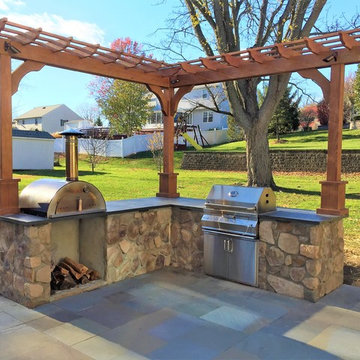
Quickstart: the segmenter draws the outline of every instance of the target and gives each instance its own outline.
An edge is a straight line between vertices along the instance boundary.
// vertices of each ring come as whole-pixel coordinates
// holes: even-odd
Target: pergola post
[[[328,140],[327,169],[327,177],[326,181],[321,181],[321,206],[316,212],[320,214],[339,215],[348,215],[348,209],[345,208],[345,189],[346,181],[341,181],[341,164],[342,142],[343,113],[344,93],[344,64],[333,64],[331,68],[330,95],[329,104]]]
[[[148,89],[154,93],[159,100],[164,118],[163,147],[163,172],[159,174],[159,192],[155,195],[159,197],[176,198],[181,195],[177,192],[177,173],[174,173],[174,117],[176,113],[179,102],[184,95],[192,90],[193,86],[188,86],[178,89],[176,93],[175,93],[173,88],[164,88],[148,85]]]
[[[19,179],[13,179],[12,174],[12,98],[11,56],[2,53],[0,56],[0,215],[17,213],[19,212],[18,189],[18,185]]]

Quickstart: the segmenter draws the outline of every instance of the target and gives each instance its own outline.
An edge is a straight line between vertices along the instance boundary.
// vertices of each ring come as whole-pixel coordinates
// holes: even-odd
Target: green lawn
[[[271,150],[317,150],[321,149],[326,150],[327,148],[328,131],[314,131],[312,132],[298,132],[282,136],[281,139],[287,141],[284,143],[277,143],[275,139],[270,139],[269,142]],[[355,149],[360,150],[360,130],[351,130],[345,129],[343,132],[343,139],[342,148],[349,150]],[[238,141],[211,147],[206,149],[208,151],[222,151],[237,152],[235,151],[245,152],[245,141]]]
[[[104,164],[99,164],[95,174],[91,174],[89,164],[84,161],[79,162],[80,179],[90,182],[99,188],[106,200],[128,199],[154,196],[158,189],[158,176],[153,160],[147,153],[140,157],[132,159],[122,159],[116,158],[108,159]],[[296,174],[274,173],[275,181],[283,190],[276,193],[277,204],[281,206],[315,210],[320,204],[320,188],[319,181],[325,179],[324,175],[318,174]],[[175,152],[175,159],[176,172],[178,172],[178,186],[181,196],[205,199],[213,184],[246,184],[246,172],[204,171],[183,170],[179,169],[182,156],[182,152]],[[347,175],[342,178],[348,181],[347,190],[347,206],[350,210],[350,217],[345,220],[346,248],[360,255],[360,181],[356,175]],[[37,178],[50,177],[64,178],[65,173],[64,167],[59,167],[52,171],[26,171],[18,172],[13,176],[21,178],[20,189]]]

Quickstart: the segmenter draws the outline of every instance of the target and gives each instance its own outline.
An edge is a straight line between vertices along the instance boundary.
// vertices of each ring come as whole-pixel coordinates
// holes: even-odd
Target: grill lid
[[[206,200],[204,214],[202,218],[202,225],[204,230],[221,231],[246,236],[257,237],[258,233],[259,218],[257,214],[275,210],[276,206],[276,200],[273,191],[269,188],[261,188],[234,186],[218,185],[214,185],[211,190]]]
[[[276,206],[276,201],[274,193],[270,188],[254,187],[231,186],[225,185],[213,185],[213,186],[206,200],[205,206],[210,208],[240,212],[261,213],[275,210]]]
[[[33,182],[24,188],[19,197],[20,207],[25,212],[51,218],[63,216],[67,216],[82,213],[87,213],[104,212],[107,208],[103,197],[99,190],[92,184],[82,181],[69,181],[53,179],[41,179]]]

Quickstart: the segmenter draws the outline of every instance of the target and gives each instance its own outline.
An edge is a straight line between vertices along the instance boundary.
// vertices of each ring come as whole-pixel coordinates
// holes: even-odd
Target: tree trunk
[[[268,135],[267,128],[267,124],[262,124],[258,121],[245,133],[246,143],[247,174],[248,176],[248,186],[256,186],[261,187],[270,186],[274,189],[276,186],[272,176],[272,170],[269,152],[269,148],[267,136]]]

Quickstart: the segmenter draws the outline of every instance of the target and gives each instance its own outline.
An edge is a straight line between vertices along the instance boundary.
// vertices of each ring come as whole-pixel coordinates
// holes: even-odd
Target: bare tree
[[[82,138],[79,145],[83,148],[87,155],[87,161],[90,163],[93,174],[97,165],[105,160],[108,146],[108,138],[97,138],[94,127],[91,130],[87,129],[88,138]]]
[[[162,172],[163,154],[163,133],[161,132],[154,132],[152,136],[149,138],[148,143],[148,147],[151,152],[156,166],[160,174],[161,170]]]
[[[309,36],[327,0],[181,0],[183,7],[181,12],[177,14],[177,21],[173,21],[173,30],[167,48],[174,49],[176,53],[181,54],[185,43],[190,46],[194,43],[192,36],[198,40],[198,46],[204,51],[207,56],[212,56],[216,53],[225,53],[238,51],[243,47],[260,47],[268,44],[294,40],[302,37]],[[224,90],[229,101],[231,114],[244,131],[246,142],[248,177],[248,186],[275,186],[272,174],[269,155],[268,134],[268,125],[276,108],[288,85],[291,74],[268,76],[268,91],[261,106],[258,101],[257,92],[258,86],[263,79],[259,78],[244,79],[233,81],[229,81],[223,84]]]

